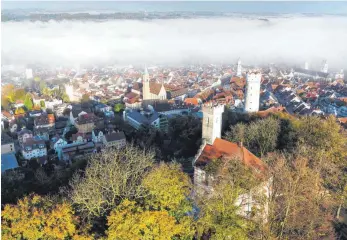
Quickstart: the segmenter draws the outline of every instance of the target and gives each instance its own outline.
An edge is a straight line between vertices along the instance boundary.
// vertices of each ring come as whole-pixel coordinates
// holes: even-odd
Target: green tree
[[[63,102],[66,102],[64,103],[69,102],[70,102],[69,96],[65,93],[63,93],[61,97]]]
[[[34,105],[33,102],[32,97],[30,93],[27,93],[25,97],[24,104],[27,109],[30,110],[32,109]]]
[[[45,108],[45,101],[43,100],[41,100],[40,103],[41,108]]]
[[[230,132],[227,132],[225,137],[228,141],[237,142],[241,142],[253,153],[259,156],[263,156],[267,153],[275,150],[277,146],[278,137],[280,130],[280,121],[272,117],[257,120],[246,125],[242,123],[232,126]]]
[[[118,103],[116,105],[115,103],[114,110],[114,111],[118,113],[124,110],[124,104]]]

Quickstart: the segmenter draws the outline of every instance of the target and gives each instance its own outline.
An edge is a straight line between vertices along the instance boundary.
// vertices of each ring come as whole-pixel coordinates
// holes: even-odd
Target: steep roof
[[[159,94],[161,89],[163,85],[158,83],[152,82],[149,83],[150,87],[150,92],[157,95]]]
[[[124,132],[113,132],[115,133],[106,134],[105,137],[108,143],[109,142],[121,140],[126,138],[125,137]]]
[[[199,101],[198,98],[187,98],[183,101],[187,104],[195,105],[195,106],[199,105]]]
[[[216,138],[213,145],[206,144],[202,151],[200,155],[195,162],[195,166],[204,166],[214,159],[218,159],[223,157],[230,158],[238,158],[243,161],[245,165],[253,168],[262,172],[267,169],[266,165],[257,157],[244,147],[232,142],[227,141],[219,138]]]

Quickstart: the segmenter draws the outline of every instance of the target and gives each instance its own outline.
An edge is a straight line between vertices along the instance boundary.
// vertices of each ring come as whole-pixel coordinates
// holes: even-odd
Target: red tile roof
[[[197,98],[187,98],[183,101],[187,104],[195,105],[195,106],[199,105],[199,102]]]
[[[13,115],[7,111],[3,111],[1,112],[6,118],[10,118],[14,116]]]
[[[158,83],[152,82],[150,82],[150,92],[157,95],[159,94],[162,86],[163,85]]]
[[[338,121],[341,123],[346,124],[347,122],[347,117],[343,117],[345,118],[338,118]]]
[[[232,142],[227,141],[219,138],[216,138],[213,145],[206,144],[206,145],[198,158],[195,163],[196,166],[203,166],[210,162],[211,160],[216,159],[223,158],[221,157],[228,158],[238,158],[242,160],[246,165],[262,172],[264,172],[267,168],[265,164],[257,157],[244,147]]]

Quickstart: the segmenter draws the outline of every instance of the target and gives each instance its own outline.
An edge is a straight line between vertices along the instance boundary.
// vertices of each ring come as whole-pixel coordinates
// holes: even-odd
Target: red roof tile
[[[195,106],[199,105],[199,102],[197,98],[187,98],[183,101],[187,104],[195,105]]]
[[[244,147],[234,143],[218,138],[217,137],[212,145],[206,144],[206,145],[195,163],[196,166],[203,166],[210,162],[211,160],[216,159],[223,158],[221,157],[228,158],[239,158],[248,166],[258,170],[262,172],[267,169],[266,165],[257,157]]]

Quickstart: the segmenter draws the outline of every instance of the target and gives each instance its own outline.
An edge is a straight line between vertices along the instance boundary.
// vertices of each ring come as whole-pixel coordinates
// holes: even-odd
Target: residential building
[[[103,113],[112,111],[112,107],[102,103],[100,103],[95,106],[95,110],[98,112],[103,112]]]
[[[120,149],[126,146],[126,139],[124,133],[124,132],[120,131],[122,132],[114,132],[107,134],[106,133],[103,137],[103,143],[106,148],[113,147]]]
[[[96,144],[92,142],[77,142],[75,143],[67,144],[61,147],[62,148],[57,148],[58,152],[58,157],[60,161],[64,161],[68,163],[71,163],[72,159],[80,157],[85,158],[87,154],[96,153],[98,148],[101,148],[101,144]]]
[[[104,137],[104,133],[100,130],[93,130],[92,133],[92,141],[96,143],[97,142],[103,142]]]
[[[4,120],[11,121],[15,119],[14,115],[13,115],[12,111],[10,112],[6,111],[2,111],[1,114],[1,119]]]
[[[4,132],[2,132],[1,135],[1,152],[2,154],[9,153],[15,153],[14,141],[13,140],[9,135]]]
[[[44,128],[54,128],[55,124],[55,119],[54,114],[42,114],[34,119],[34,127],[35,129]]]
[[[96,116],[92,113],[87,113],[89,114],[83,114],[79,115],[77,119],[75,121],[75,125],[79,132],[82,133],[91,133],[99,121],[103,121],[103,119],[101,119]]]
[[[55,133],[55,129],[49,128],[36,128],[38,129],[34,129],[34,135],[39,137],[45,141],[50,141],[49,136],[54,134]]]
[[[24,158],[25,159],[29,160],[33,158],[38,158],[41,162],[43,161],[44,163],[47,157],[47,149],[45,143],[45,141],[37,136],[35,136],[35,137],[27,139],[23,144],[22,149],[22,154]]]
[[[27,141],[27,140],[32,138],[33,136],[33,135],[32,131],[25,128],[23,129],[17,134],[19,143],[21,145]]]
[[[153,111],[145,110],[147,111],[141,111],[128,109],[123,112],[123,117],[124,121],[127,121],[130,125],[136,129],[138,129],[143,125],[151,125],[156,128],[160,129],[160,120],[159,115],[157,112]]]
[[[82,143],[89,142],[93,140],[92,135],[91,133],[87,133],[77,132],[76,134],[72,134],[72,139],[73,143]]]

